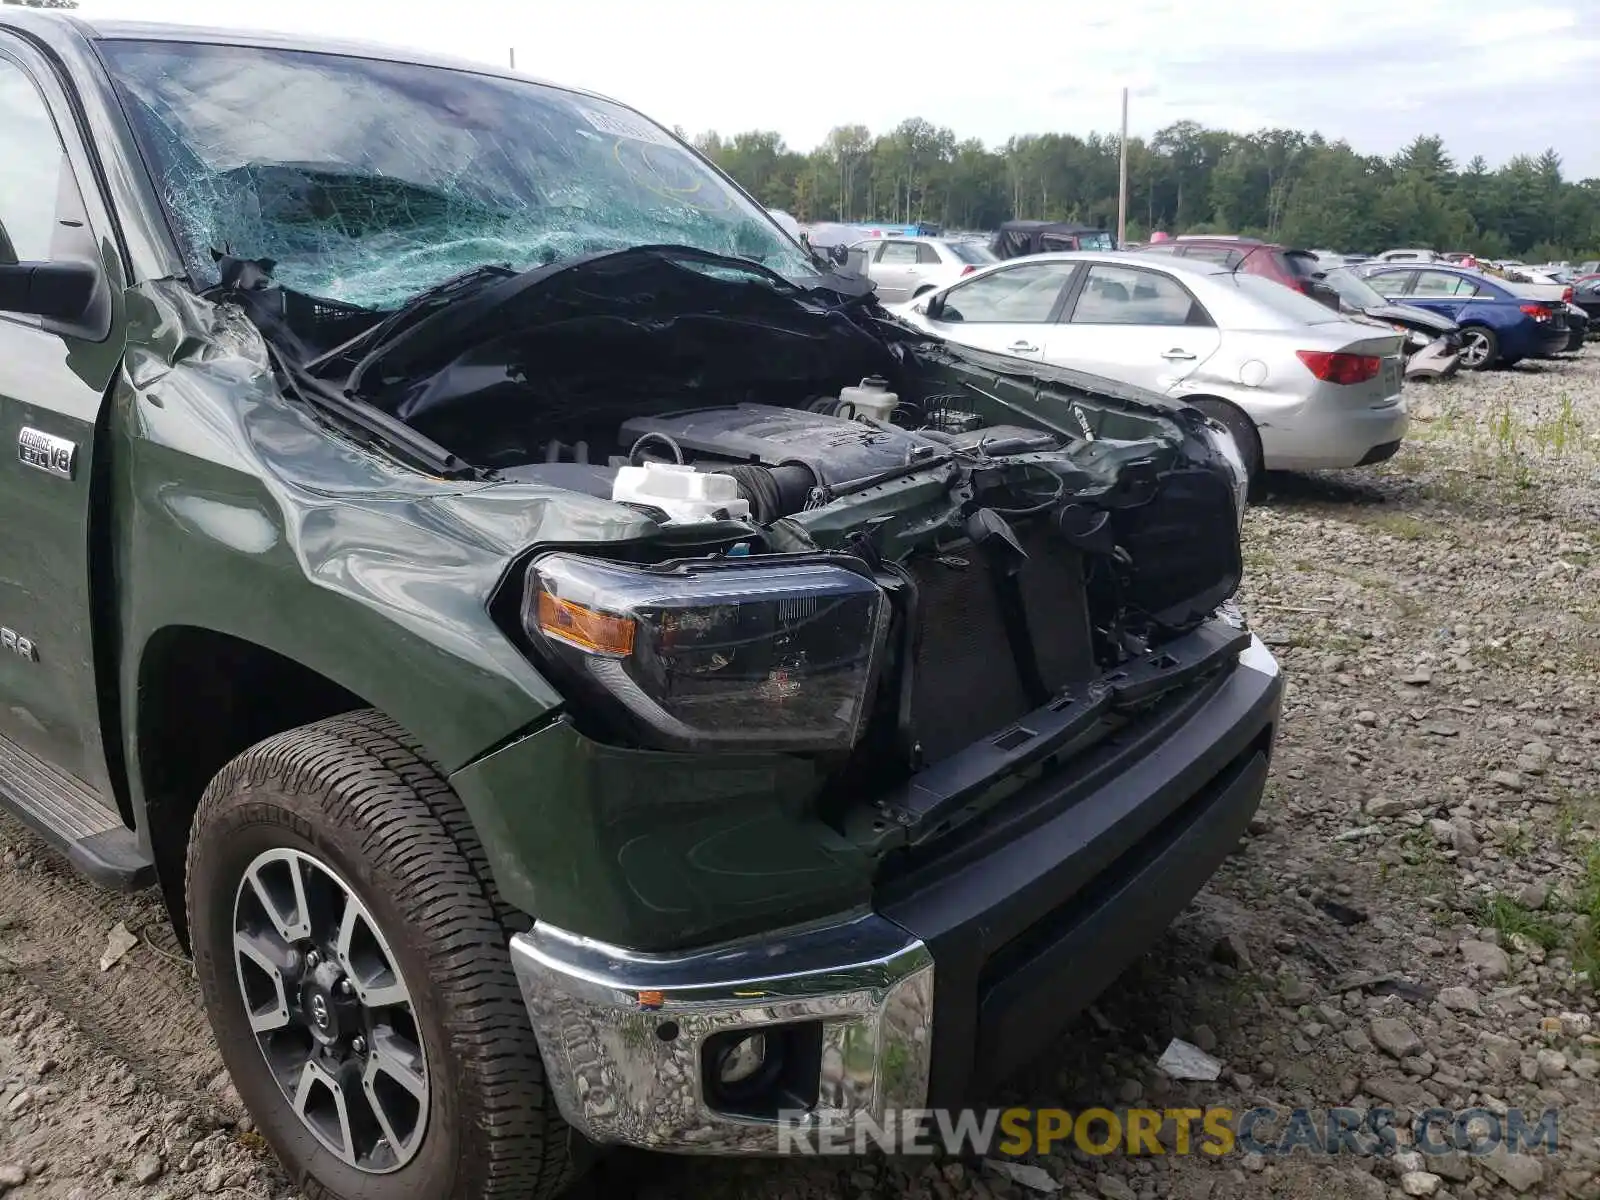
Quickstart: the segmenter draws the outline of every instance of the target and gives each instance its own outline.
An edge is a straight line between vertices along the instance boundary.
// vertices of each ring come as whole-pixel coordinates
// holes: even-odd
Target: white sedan
[[[1125,253],[1076,252],[1032,256],[991,266],[907,304],[891,307],[901,318],[944,339],[983,350],[1036,360],[1139,386],[1195,405],[1228,427],[1253,475],[1264,468],[1301,470],[1353,467],[1382,461],[1396,454],[1410,421],[1402,394],[1402,340],[1394,332],[1348,321],[1328,307],[1262,276],[1229,272],[1214,264]]]
[[[890,236],[863,240],[852,247],[867,252],[866,273],[875,286],[878,297],[887,305],[921,296],[999,260],[979,242],[912,236]]]

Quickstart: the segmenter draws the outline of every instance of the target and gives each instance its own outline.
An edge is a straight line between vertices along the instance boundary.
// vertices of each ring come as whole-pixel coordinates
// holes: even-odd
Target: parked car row
[[[1355,319],[1365,319],[1390,325],[1404,335],[1405,374],[1407,378],[1444,378],[1453,375],[1461,365],[1462,333],[1457,322],[1422,307],[1395,302],[1372,288],[1359,272],[1349,267],[1336,267],[1320,274],[1319,279],[1337,294],[1340,310]]]
[[[1470,369],[1509,366],[1527,357],[1550,357],[1582,346],[1588,318],[1580,308],[1575,318],[1569,313],[1566,298],[1573,290],[1559,285],[1517,284],[1474,269],[1436,261],[1423,266],[1388,261],[1355,268],[1377,292],[1391,300],[1432,311],[1460,324],[1462,341],[1462,365]]]
[[[1600,306],[1600,275],[1574,283],[1530,270],[1512,279],[1489,272],[1467,254],[1399,248],[1369,258],[1301,249],[1248,237],[1205,235],[1164,238],[1130,251],[1040,251],[1075,234],[1080,227],[1014,221],[994,241],[989,266],[959,258],[938,238],[885,242],[867,269],[882,296],[906,321],[953,342],[1104,376],[1184,399],[1229,428],[1250,471],[1361,466],[1385,460],[1398,451],[1408,423],[1402,378],[1445,378],[1461,369],[1482,370],[1579,349]],[[918,274],[906,274],[914,254]]]

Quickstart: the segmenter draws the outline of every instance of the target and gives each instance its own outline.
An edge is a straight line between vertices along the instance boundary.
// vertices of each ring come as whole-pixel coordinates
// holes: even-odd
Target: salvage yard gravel
[[[1156,948],[1094,1005],[1032,1070],[983,1103],[1069,1108],[1391,1109],[1557,1112],[1557,1152],[1421,1155],[1401,1141],[1389,1156],[1090,1154],[1068,1139],[1040,1155],[747,1161],[612,1156],[579,1196],[775,1200],[881,1197],[968,1200],[1056,1195],[1075,1200],[1544,1197],[1587,1200],[1600,1195],[1600,1037],[1594,1017],[1600,956],[1600,350],[1406,389],[1416,419],[1402,453],[1379,470],[1272,478],[1247,520],[1242,608],[1280,659],[1291,686],[1266,799],[1240,849]],[[295,1194],[233,1096],[209,1037],[189,971],[150,897],[109,897],[82,883],[19,827],[4,823],[0,842],[0,1193],[22,1197],[283,1197]],[[1175,1038],[1223,1064],[1215,1082],[1175,1079],[1156,1066]]]

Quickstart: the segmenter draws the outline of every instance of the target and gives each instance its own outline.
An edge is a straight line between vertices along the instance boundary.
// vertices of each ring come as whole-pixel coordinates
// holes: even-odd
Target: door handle
[[[1039,347],[1027,341],[1018,341],[1013,343],[1008,347],[1011,351],[1020,352],[1033,352],[1038,351]]]
[[[1193,361],[1197,356],[1180,348],[1169,349],[1160,356],[1169,361]]]

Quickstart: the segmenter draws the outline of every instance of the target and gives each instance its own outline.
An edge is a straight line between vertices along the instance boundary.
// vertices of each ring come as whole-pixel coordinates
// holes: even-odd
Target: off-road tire
[[[564,1123],[554,1102],[509,958],[508,938],[526,923],[499,901],[483,848],[459,799],[412,739],[380,713],[362,710],[275,735],[238,756],[208,785],[194,820],[187,858],[186,898],[196,966],[207,1014],[234,1083],[258,1127],[304,1195],[319,1200],[474,1200],[490,1197],[547,1198],[564,1192],[587,1159],[587,1144]],[[339,872],[380,924],[410,987],[429,1072],[428,1127],[414,1158],[389,1175],[363,1172],[324,1149],[292,1109],[269,1071],[248,1022],[233,960],[234,897],[244,870],[261,852],[277,847],[309,853]]]

